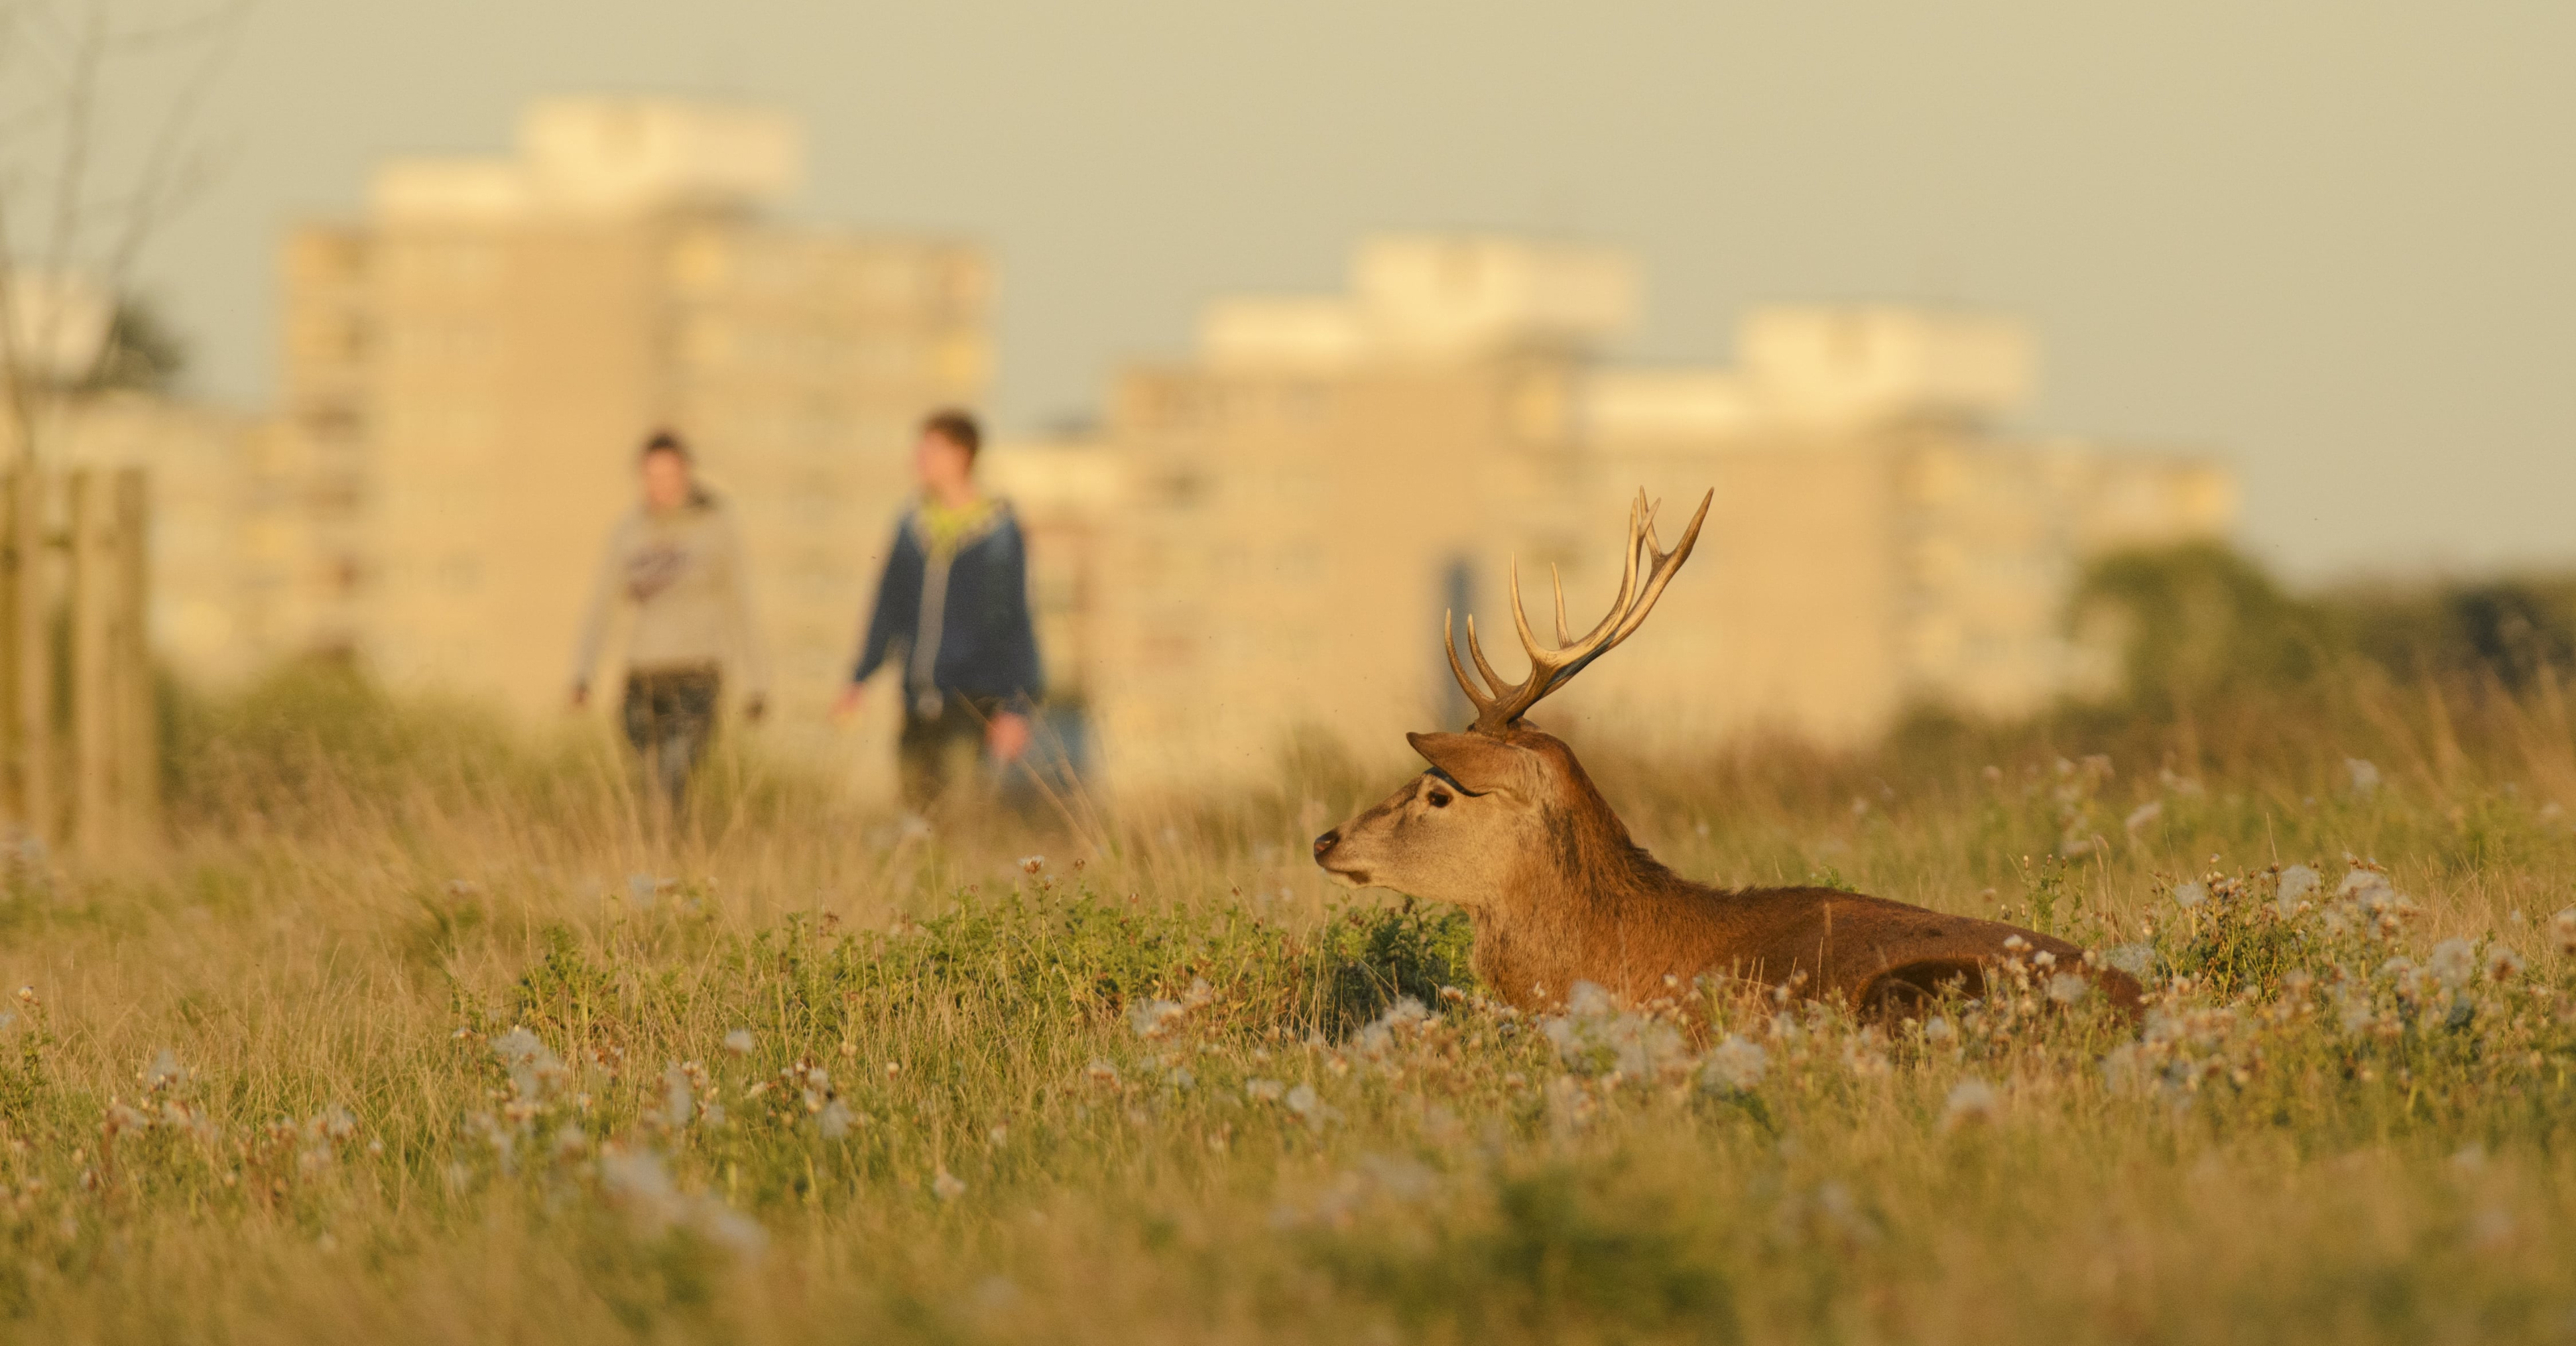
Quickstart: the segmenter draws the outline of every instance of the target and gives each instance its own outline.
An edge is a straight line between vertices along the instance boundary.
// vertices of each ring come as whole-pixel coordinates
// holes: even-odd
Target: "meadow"
[[[1733,885],[1815,880],[2055,930],[2145,974],[2153,1008],[2131,1025],[2032,969],[2012,991],[1890,1026],[1716,984],[1646,1007],[1584,999],[1562,1017],[1514,1014],[1475,985],[1457,913],[1327,888],[1305,859],[1308,837],[1399,782],[1315,743],[1286,754],[1270,788],[918,836],[737,745],[715,770],[693,835],[656,840],[602,736],[525,744],[467,708],[394,702],[345,677],[306,672],[172,713],[167,843],[90,866],[18,845],[0,896],[0,1339],[35,1341],[1720,1341],[1986,1342],[2567,1340],[2576,1329],[2576,749],[2557,683],[2405,682],[2348,670],[2295,696],[2225,695],[2181,716],[2099,713],[2000,728],[1921,720],[1873,750],[1831,754],[1779,742],[1681,758],[1577,745],[1640,839],[1686,875]]]

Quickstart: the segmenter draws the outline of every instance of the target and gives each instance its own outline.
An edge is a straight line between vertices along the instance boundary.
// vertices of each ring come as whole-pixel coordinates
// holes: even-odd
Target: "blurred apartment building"
[[[1293,734],[1318,727],[1369,753],[1401,754],[1403,731],[1465,721],[1439,645],[1443,610],[1477,614],[1488,652],[1508,677],[1521,668],[1503,576],[1517,557],[1534,628],[1552,635],[1549,566],[1562,567],[1573,628],[1587,629],[1615,592],[1627,501],[1640,486],[1659,499],[1668,546],[1704,490],[1716,496],[1695,555],[1640,634],[1533,717],[1543,723],[1671,744],[1769,730],[1846,743],[1876,733],[1916,702],[2000,715],[2028,710],[2103,673],[2065,634],[2063,606],[2084,560],[2107,549],[2223,535],[2236,508],[2232,476],[2209,460],[2012,433],[2034,383],[2033,343],[2018,323],[1984,314],[1891,306],[1766,308],[1742,321],[1735,368],[1633,369],[1602,359],[1634,319],[1639,284],[1625,257],[1596,249],[1493,237],[1383,237],[1360,246],[1346,295],[1223,299],[1207,308],[1193,354],[1120,376],[1098,435],[998,452],[991,469],[1030,521],[1037,600],[1054,683],[1087,702],[1100,777],[1123,786],[1261,774]]]
[[[280,429],[263,476],[267,530],[292,557],[256,620],[287,648],[347,650],[398,687],[440,686],[499,697],[525,711],[560,705],[577,618],[609,523],[635,500],[634,455],[649,430],[669,425],[693,443],[705,479],[730,500],[745,537],[786,724],[813,727],[841,676],[892,520],[908,490],[911,431],[928,408],[979,402],[988,380],[989,269],[977,248],[950,239],[886,236],[782,222],[773,212],[802,174],[799,128],[779,113],[645,99],[558,99],[529,107],[510,157],[398,158],[379,169],[361,219],[296,227],[285,243]]]

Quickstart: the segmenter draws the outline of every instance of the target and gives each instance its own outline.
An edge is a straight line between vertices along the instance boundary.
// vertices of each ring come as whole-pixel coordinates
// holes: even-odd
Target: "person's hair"
[[[668,453],[677,456],[683,464],[693,463],[693,455],[685,442],[675,433],[666,429],[657,431],[648,437],[638,455],[639,462],[659,453]]]
[[[937,436],[963,449],[972,462],[980,451],[982,434],[979,424],[973,415],[962,409],[942,409],[925,418],[921,428],[923,434]]]

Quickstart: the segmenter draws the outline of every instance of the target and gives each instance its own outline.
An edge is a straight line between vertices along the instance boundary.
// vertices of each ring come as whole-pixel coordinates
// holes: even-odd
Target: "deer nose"
[[[1338,829],[1329,830],[1315,838],[1313,845],[1313,855],[1319,861],[1336,846],[1341,838]]]

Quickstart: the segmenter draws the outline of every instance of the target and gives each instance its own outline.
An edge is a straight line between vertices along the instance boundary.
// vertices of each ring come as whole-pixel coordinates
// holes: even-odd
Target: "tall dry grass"
[[[28,986],[0,1040],[0,1327],[19,1340],[1744,1340],[2553,1339],[2576,1326],[2576,1178],[2567,1073],[2575,1054],[2575,753],[2556,688],[2410,685],[2347,671],[2330,696],[2238,697],[2182,717],[2087,715],[2001,728],[1924,721],[1866,753],[1769,744],[1681,759],[1583,744],[1592,771],[1650,844],[1688,874],[1730,884],[1821,878],[1936,906],[2044,924],[2147,968],[2160,1000],[2144,1030],[2051,1000],[2046,968],[2020,992],[1891,1028],[1714,989],[1688,1009],[1601,1005],[1535,1021],[1479,997],[1455,915],[1327,891],[1304,859],[1309,835],[1389,787],[1312,744],[1286,756],[1274,789],[1226,800],[1120,801],[920,838],[735,743],[716,766],[696,825],[665,836],[638,809],[609,743],[576,735],[531,746],[463,707],[393,703],[358,684],[305,674],[174,717],[169,845],[87,870],[20,848],[0,899],[0,987]]]

